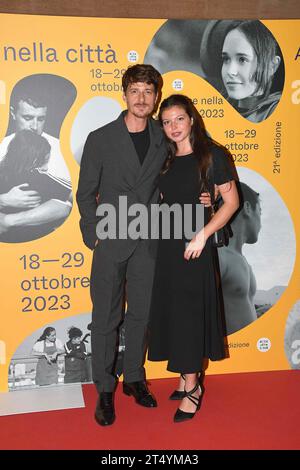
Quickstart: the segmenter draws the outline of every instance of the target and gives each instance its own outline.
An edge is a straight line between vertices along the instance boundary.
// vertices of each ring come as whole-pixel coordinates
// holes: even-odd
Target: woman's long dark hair
[[[43,137],[29,130],[23,130],[16,133],[16,134],[10,142],[5,157],[0,165],[0,170],[1,174],[8,178],[21,176],[33,170],[33,169],[42,167],[47,161],[50,155],[51,147],[48,141]]]
[[[45,340],[47,336],[49,336],[54,330],[55,332],[55,328],[50,326],[48,328],[47,326],[38,340],[35,342],[43,341]]]
[[[207,191],[209,187],[208,180],[208,170],[211,164],[211,147],[213,143],[218,144],[211,139],[208,135],[202,118],[193,104],[190,98],[184,95],[174,94],[163,100],[161,104],[158,117],[162,127],[163,123],[162,115],[165,110],[175,106],[182,107],[189,117],[193,119],[191,130],[190,141],[194,155],[197,158],[199,170],[199,181],[201,182],[200,191],[206,190]],[[168,150],[168,155],[161,172],[163,174],[167,172],[172,164],[176,156],[176,152],[177,148],[176,143],[166,137]]]

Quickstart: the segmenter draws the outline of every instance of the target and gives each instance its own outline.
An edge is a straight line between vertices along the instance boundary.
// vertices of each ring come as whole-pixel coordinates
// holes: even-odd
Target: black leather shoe
[[[142,381],[139,381],[135,382],[127,383],[123,382],[123,393],[129,396],[134,396],[136,403],[137,403],[142,406],[147,407],[157,407],[157,402],[156,400],[149,390],[148,390],[146,382]]]
[[[98,399],[95,412],[95,421],[102,426],[112,425],[115,420],[114,399],[114,394],[111,392],[101,392]]]

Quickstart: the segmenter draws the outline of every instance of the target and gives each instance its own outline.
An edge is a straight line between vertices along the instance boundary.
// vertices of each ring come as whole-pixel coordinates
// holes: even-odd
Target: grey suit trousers
[[[93,304],[92,321],[92,358],[93,380],[99,393],[103,391],[110,392],[114,390],[116,383],[116,378],[114,374],[114,367],[117,353],[118,329],[124,314],[124,295],[126,289],[127,309],[124,322],[125,330],[125,348],[123,370],[124,382],[131,382],[145,380],[144,364],[146,348],[146,338],[150,307],[152,287],[154,273],[155,259],[149,251],[149,240],[140,240],[129,258],[123,261],[116,261],[111,255],[110,250],[105,250],[105,241],[100,241],[94,250],[91,275],[91,296]]]

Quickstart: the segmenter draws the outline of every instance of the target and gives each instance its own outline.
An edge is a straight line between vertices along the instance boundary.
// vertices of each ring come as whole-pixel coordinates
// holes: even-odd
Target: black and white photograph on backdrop
[[[70,144],[73,155],[77,163],[80,165],[81,161],[84,144],[89,133],[103,126],[116,119],[120,114],[122,109],[118,101],[109,97],[103,96],[97,96],[90,99],[82,105],[76,115],[72,124],[70,139]]]
[[[212,85],[234,108],[242,116],[249,121],[257,123],[265,120],[274,112],[280,100],[284,84],[284,62],[280,47],[270,30],[259,20],[167,20],[154,36],[145,54],[144,62],[151,64],[163,74],[173,70],[184,70],[199,75]]]
[[[72,186],[69,171],[60,147],[60,132],[62,124],[74,101],[77,94],[75,86],[68,80],[60,76],[49,74],[36,74],[22,78],[13,88],[10,100],[10,113],[7,132],[0,145],[0,242],[17,243],[34,240],[49,234],[63,223],[70,213],[72,206]]]
[[[284,340],[284,348],[287,359],[292,370],[293,369],[300,370],[300,300],[298,300],[292,307],[288,315],[286,322]]]
[[[92,382],[90,332],[89,328],[90,314],[81,314],[75,316],[55,321],[50,325],[48,324],[36,331],[29,336],[19,345],[12,358],[9,368],[9,391],[15,391],[47,386],[72,384],[77,383]]]
[[[236,332],[256,321],[273,308],[286,289],[293,273],[296,254],[296,238],[292,218],[282,198],[272,185],[262,176],[255,171],[242,167],[237,167],[241,204],[240,209],[231,221],[232,236],[229,240],[229,244],[218,249],[219,260],[224,306],[226,332],[228,335]]]

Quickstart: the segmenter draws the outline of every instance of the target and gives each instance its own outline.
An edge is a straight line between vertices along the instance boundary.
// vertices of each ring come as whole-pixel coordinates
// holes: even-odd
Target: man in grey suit
[[[127,309],[124,322],[125,328],[125,347],[123,373],[124,377],[123,390],[126,395],[132,395],[137,403],[146,407],[157,407],[157,402],[146,385],[144,365],[146,344],[146,338],[155,260],[155,252],[149,239],[133,239],[126,236],[119,236],[115,239],[97,239],[96,228],[99,218],[96,214],[98,204],[111,204],[119,214],[119,196],[126,196],[128,207],[139,202],[147,207],[158,201],[157,179],[166,156],[163,134],[157,122],[150,117],[156,105],[162,84],[162,77],[152,65],[138,64],[128,68],[122,79],[123,97],[128,109],[121,113],[118,119],[101,128],[90,133],[86,141],[82,157],[77,199],[81,216],[80,225],[84,242],[89,248],[94,250],[91,274],[91,294],[93,305],[91,333],[92,341],[92,357],[93,379],[99,395],[95,413],[95,418],[99,425],[110,425],[115,421],[114,396],[116,381],[114,370],[117,349],[118,331],[124,312],[124,294],[126,289]]]

